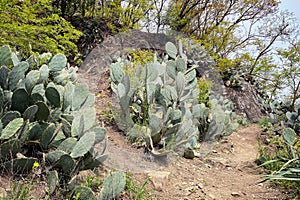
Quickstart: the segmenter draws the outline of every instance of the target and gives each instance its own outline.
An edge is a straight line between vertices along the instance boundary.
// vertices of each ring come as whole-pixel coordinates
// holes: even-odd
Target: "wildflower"
[[[38,162],[34,162],[32,169],[33,170],[39,167],[40,166]]]

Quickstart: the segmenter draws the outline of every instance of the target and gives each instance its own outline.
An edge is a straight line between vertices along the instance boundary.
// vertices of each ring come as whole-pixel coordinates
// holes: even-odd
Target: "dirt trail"
[[[130,172],[143,183],[147,177],[151,178],[153,185],[149,186],[153,189],[153,198],[160,200],[186,200],[209,199],[289,199],[286,195],[276,189],[271,188],[268,183],[260,183],[261,179],[261,172],[254,162],[258,155],[258,146],[257,137],[261,130],[257,125],[252,125],[248,127],[242,127],[236,132],[221,141],[211,144],[207,143],[203,143],[199,151],[201,157],[190,160],[180,158],[174,159],[174,157],[168,158],[157,159],[145,154],[143,150],[134,148],[112,127],[106,127],[109,140],[108,150],[109,158],[105,163],[105,165],[112,168]],[[80,81],[88,83],[92,92],[96,94],[101,94],[101,98],[97,98],[96,103],[96,107],[98,111],[108,110],[106,102],[111,101],[110,96],[107,91],[109,87],[106,77],[99,77],[89,76],[87,73],[80,76]],[[102,119],[101,114],[99,116],[100,122]]]
[[[188,160],[181,158],[176,162],[163,170],[171,172],[166,185],[160,193],[157,193],[157,199],[229,199],[286,199],[287,197],[279,191],[269,187],[268,183],[259,183],[261,180],[260,172],[254,162],[258,154],[257,134],[261,131],[256,124],[251,126],[241,128],[230,136],[216,145],[212,150],[210,154],[201,159]]]

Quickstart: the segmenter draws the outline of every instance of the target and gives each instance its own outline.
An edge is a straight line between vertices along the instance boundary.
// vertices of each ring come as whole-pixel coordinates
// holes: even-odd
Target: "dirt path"
[[[220,142],[216,142],[212,144],[207,143],[203,143],[199,151],[201,157],[190,160],[182,158],[167,157],[158,159],[145,154],[143,150],[134,148],[112,127],[107,126],[107,134],[109,139],[108,152],[110,155],[105,165],[111,168],[130,172],[143,183],[148,176],[152,180],[152,184],[148,186],[153,189],[153,199],[164,200],[186,200],[209,199],[288,199],[285,195],[278,190],[271,188],[268,183],[260,183],[261,179],[261,172],[254,162],[258,155],[258,146],[257,137],[261,130],[256,124],[250,126],[241,128],[230,136]],[[109,110],[105,103],[110,101],[107,91],[109,87],[107,79],[103,77],[91,77],[86,74],[80,77],[80,82],[87,82],[90,86],[91,91],[97,94],[101,93],[101,98],[97,98],[96,106],[99,111]],[[100,122],[103,118],[99,115]]]
[[[192,199],[265,199],[286,199],[287,197],[277,190],[269,187],[267,183],[258,183],[262,180],[259,174],[260,172],[254,162],[257,157],[258,151],[257,135],[260,131],[257,125],[252,125],[248,127],[241,128],[223,141],[217,144],[210,154],[201,159],[188,160],[181,158],[176,162],[164,169],[164,171],[171,172],[167,182],[160,193],[157,193],[156,199]]]

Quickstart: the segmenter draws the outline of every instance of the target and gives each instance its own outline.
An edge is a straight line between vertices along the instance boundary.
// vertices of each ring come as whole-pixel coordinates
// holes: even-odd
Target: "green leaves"
[[[28,1],[22,1],[21,3],[15,0],[10,1],[1,1],[1,11],[5,10],[5,13],[1,12],[0,15],[1,20],[0,25],[1,38],[0,45],[10,44],[13,47],[18,47],[19,53],[22,57],[26,57],[30,56],[31,52],[42,52],[63,53],[68,57],[76,56],[78,52],[75,42],[79,39],[81,32],[77,30],[66,20],[64,18],[57,15],[47,0],[34,4]],[[58,33],[63,30],[63,34],[58,34]],[[31,66],[36,66],[36,63]]]

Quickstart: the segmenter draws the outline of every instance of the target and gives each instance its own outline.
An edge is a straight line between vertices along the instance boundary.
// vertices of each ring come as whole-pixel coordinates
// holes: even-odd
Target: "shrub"
[[[76,30],[69,22],[55,14],[51,6],[52,0],[41,0],[37,1],[29,0],[20,1],[16,0],[2,0],[0,3],[0,16],[1,20],[0,25],[0,45],[9,45],[19,51],[23,57],[27,57],[33,53],[31,52],[50,52],[54,54],[61,53],[65,54],[72,61],[76,60],[78,57],[77,47],[74,42],[78,40],[82,32]]]

